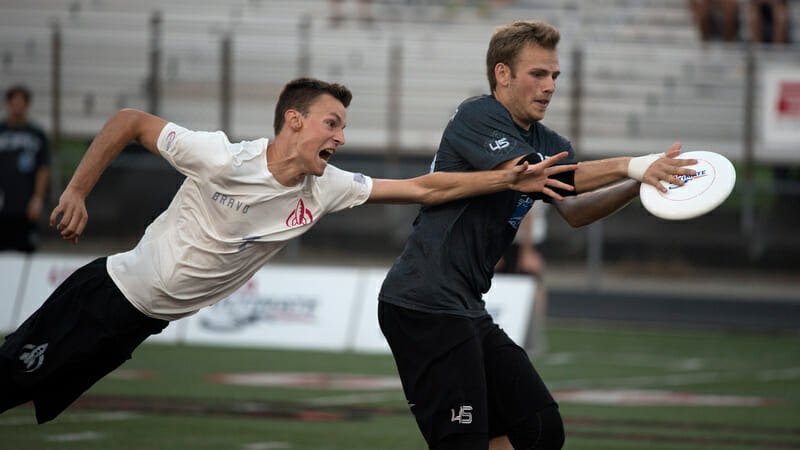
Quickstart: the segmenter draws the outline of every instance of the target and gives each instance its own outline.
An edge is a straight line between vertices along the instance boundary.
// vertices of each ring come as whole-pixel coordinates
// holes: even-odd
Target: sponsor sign
[[[313,266],[270,265],[263,268],[247,283],[231,296],[186,318],[173,322],[160,334],[148,338],[148,342],[345,351],[388,353],[389,349],[379,327],[377,318],[378,292],[389,268],[366,269]],[[0,256],[0,280],[5,300],[0,305],[0,325],[12,331],[45,301],[58,285],[77,269],[92,260],[92,256],[35,255],[30,257],[10,254]],[[493,279],[493,287],[486,297],[489,312],[514,341],[523,346],[532,309],[535,284],[533,278],[525,276],[499,275]]]
[[[0,253],[0,331],[12,330],[17,326],[17,303],[19,299],[19,290],[24,271],[26,271],[26,262],[27,258],[21,253],[9,252]]]
[[[519,345],[524,347],[533,306],[535,290],[535,281],[533,277],[516,275],[498,274],[493,278],[491,290],[484,296],[489,313],[493,316],[496,323]],[[373,269],[363,273],[364,280],[362,292],[364,296],[357,321],[353,325],[356,331],[354,340],[347,348],[358,352],[375,353],[389,353],[390,350],[380,329],[377,318],[378,294],[388,269]]]
[[[762,92],[760,110],[761,137],[763,150],[756,159],[772,162],[795,163],[800,161],[800,111],[800,67],[773,64],[764,66],[762,74]]]
[[[355,297],[358,278],[355,270],[306,266],[268,266],[256,273],[254,277],[234,294],[186,319],[186,342],[208,344],[330,350],[344,350],[346,336]]]
[[[30,269],[24,284],[20,287],[24,290],[18,316],[14,320],[13,328],[15,329],[42,304],[58,286],[76,270],[96,258],[84,255],[78,256],[36,255],[31,258]]]

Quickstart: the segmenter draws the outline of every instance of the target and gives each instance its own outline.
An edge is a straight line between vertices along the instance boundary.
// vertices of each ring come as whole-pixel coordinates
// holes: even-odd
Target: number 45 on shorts
[[[455,414],[455,409],[451,409],[451,422],[457,422],[460,424],[472,424],[472,406],[461,406],[458,415]]]

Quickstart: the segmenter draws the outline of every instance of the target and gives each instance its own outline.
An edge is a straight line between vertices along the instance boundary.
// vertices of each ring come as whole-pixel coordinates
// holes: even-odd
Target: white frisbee
[[[707,213],[714,209],[727,199],[734,187],[736,177],[735,170],[731,162],[720,154],[708,151],[694,151],[680,154],[679,159],[697,159],[697,164],[687,167],[697,171],[695,176],[680,176],[685,183],[683,186],[661,182],[669,190],[664,194],[653,186],[642,183],[640,190],[640,196],[643,206],[652,214],[660,218],[671,220],[681,220],[694,218]]]

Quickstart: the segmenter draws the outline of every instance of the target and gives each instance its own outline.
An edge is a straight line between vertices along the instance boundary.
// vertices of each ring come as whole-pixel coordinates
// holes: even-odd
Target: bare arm
[[[628,178],[628,170],[632,157],[618,157],[591,161],[579,162],[574,174],[574,185],[576,193],[589,192],[599,188],[613,184]],[[654,186],[665,193],[666,189],[659,181],[683,185],[683,181],[674,177],[678,175],[694,175],[694,171],[683,166],[696,164],[696,160],[688,159],[676,159],[680,154],[681,143],[675,143],[662,157],[655,159],[644,172],[641,181]],[[508,168],[519,162],[524,156],[501,163],[497,168]]]
[[[464,173],[448,172],[435,172],[416,178],[401,180],[373,179],[373,188],[367,203],[421,203],[427,205],[433,205],[473,196],[493,193],[505,190],[515,190],[523,192],[542,192],[556,199],[562,198],[550,188],[572,190],[572,187],[557,180],[548,178],[551,175],[575,169],[575,165],[553,166],[556,162],[567,156],[566,152],[548,160],[530,166],[526,163],[507,169]]]
[[[41,166],[36,172],[34,182],[34,192],[27,206],[26,214],[30,222],[35,222],[39,219],[45,196],[50,172],[48,166]]]
[[[559,213],[571,226],[576,227],[587,225],[595,221],[608,216],[628,205],[632,199],[638,195],[641,183],[635,180],[628,179],[623,181],[589,192],[566,198],[560,201],[554,201],[553,205]]]
[[[631,157],[623,157],[580,163],[575,173],[575,187],[579,195],[559,201],[553,202],[560,215],[573,227],[583,226],[614,213],[628,204],[638,195],[641,183],[637,180],[626,178]],[[676,143],[661,157],[654,156],[654,160],[644,171],[641,181],[655,186],[664,193],[666,189],[659,181],[682,185],[683,181],[674,177],[677,175],[694,175],[696,171],[683,167],[687,165],[697,164],[695,159],[676,159],[680,154],[681,145]]]
[[[629,168],[632,157],[618,157],[606,159],[579,163],[575,173],[575,191],[579,193],[592,191],[596,189],[619,181],[629,177]],[[698,163],[692,159],[676,159],[680,155],[681,143],[675,143],[661,157],[653,156],[652,164],[648,161],[646,170],[642,169],[640,181],[654,186],[662,192],[666,192],[666,188],[660,183],[662,181],[679,185],[683,185],[684,181],[676,177],[682,175],[694,175],[695,171],[684,167]]]
[[[64,239],[77,244],[78,237],[82,232],[88,220],[88,216],[85,206],[85,200],[111,161],[132,141],[137,141],[151,152],[159,154],[156,145],[159,134],[167,122],[160,118],[137,110],[123,109],[111,117],[105,124],[88,148],[68,185],[60,197],[59,202],[50,217],[50,226],[56,225],[58,215],[64,214],[56,227]]]

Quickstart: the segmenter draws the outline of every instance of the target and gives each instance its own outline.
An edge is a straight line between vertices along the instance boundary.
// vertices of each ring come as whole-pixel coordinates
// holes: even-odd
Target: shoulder
[[[43,128],[38,125],[39,124],[29,122],[27,126],[28,131],[33,134],[37,136],[40,140],[46,142],[47,140],[46,134]]]
[[[484,119],[488,117],[497,118],[502,118],[507,115],[510,120],[510,115],[505,107],[491,95],[483,95],[472,97],[465,100],[460,104],[453,118],[472,119]]]
[[[347,171],[330,164],[328,164],[322,176],[320,177],[313,177],[324,183],[329,182],[335,182],[343,180],[356,182],[358,184],[365,184],[372,178],[360,173]]]

